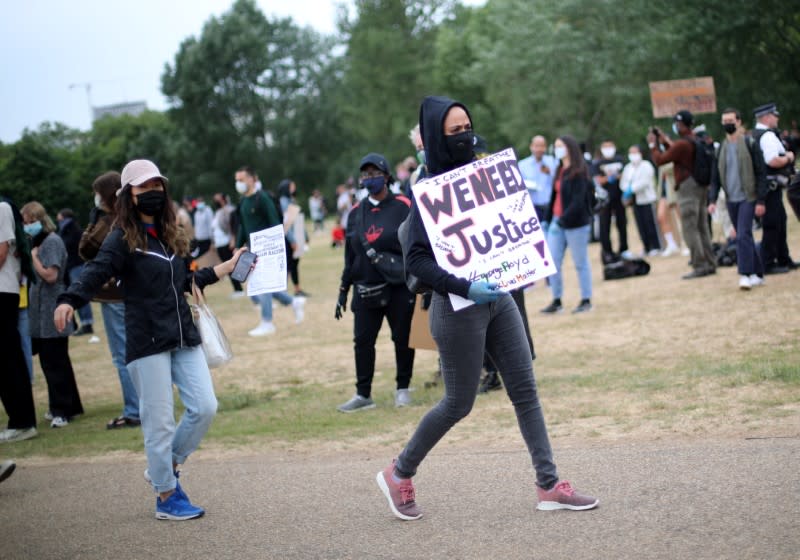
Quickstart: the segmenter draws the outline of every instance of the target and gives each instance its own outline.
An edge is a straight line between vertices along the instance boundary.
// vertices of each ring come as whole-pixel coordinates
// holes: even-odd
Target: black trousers
[[[788,266],[791,262],[787,241],[787,217],[783,203],[782,192],[781,188],[769,191],[765,201],[765,213],[762,218],[762,231],[761,254],[763,266],[767,269],[776,266]]]
[[[295,287],[299,285],[299,258],[289,258],[287,264],[288,271],[292,282]]]
[[[646,252],[656,249],[660,249],[660,241],[655,219],[655,210],[653,204],[641,204],[643,205],[634,204],[633,209],[634,215],[639,233]]]
[[[409,335],[414,308],[415,296],[402,285],[393,285],[391,289],[391,296],[387,306],[373,309],[365,308],[356,290],[353,297],[352,308],[354,315],[354,346],[356,373],[356,386],[358,394],[367,398],[371,396],[371,386],[374,374],[376,355],[375,345],[384,317],[388,320],[395,349],[396,373],[396,389],[405,389],[409,387],[412,375],[415,350],[408,347]]]
[[[3,348],[0,360],[0,399],[9,418],[7,427],[11,429],[24,429],[36,426],[36,418],[31,384],[17,326],[19,310],[19,294],[0,292],[0,338]]]
[[[228,245],[221,247],[216,247],[216,251],[220,260],[224,262],[232,258],[233,252]],[[233,287],[235,292],[242,292],[242,284],[228,275],[229,278]]]
[[[618,254],[628,250],[627,233],[627,221],[626,210],[622,200],[621,193],[609,190],[609,204],[599,212],[600,230],[600,240],[602,247],[603,256],[611,256],[615,254],[612,248],[610,236],[611,226],[611,220],[613,215],[615,221],[619,239],[619,249]]]
[[[68,418],[84,413],[68,351],[69,337],[59,337],[55,338],[40,338],[32,340],[38,350],[41,366],[47,382],[50,411],[53,415]]]

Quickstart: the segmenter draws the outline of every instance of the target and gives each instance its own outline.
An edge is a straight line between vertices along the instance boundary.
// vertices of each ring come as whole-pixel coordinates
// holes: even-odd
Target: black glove
[[[339,295],[336,306],[335,313],[335,319],[338,320],[343,316],[343,314],[346,310],[347,299],[349,288],[342,286],[340,289]]]
[[[432,291],[429,291],[422,294],[422,301],[421,308],[424,310],[428,310],[430,306],[432,297]]]

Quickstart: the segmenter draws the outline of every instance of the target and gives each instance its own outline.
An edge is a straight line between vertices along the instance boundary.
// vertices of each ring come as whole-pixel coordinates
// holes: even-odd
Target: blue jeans
[[[736,202],[727,202],[727,207],[730,219],[736,229],[737,268],[740,275],[748,275],[756,274],[763,277],[764,271],[760,253],[756,249],[752,231],[754,218],[755,202],[745,201]]]
[[[210,373],[201,346],[194,346],[155,354],[132,361],[127,366],[139,397],[140,413],[149,473],[154,489],[160,493],[167,492],[177,487],[172,465],[182,464],[197,447],[209,428],[217,409],[217,403]],[[176,429],[174,415],[173,382],[177,388],[185,411]]]
[[[272,299],[274,298],[285,306],[291,305],[294,298],[285,291],[281,292],[278,292],[261,294],[258,296],[261,307],[261,317],[263,321],[271,322],[273,317],[272,308]]]
[[[34,380],[32,356],[32,344],[30,334],[28,308],[19,309],[18,320],[18,329],[20,336],[21,344],[31,382],[32,384]]]
[[[80,325],[93,325],[93,314],[91,304],[87,302],[87,304],[78,309],[77,312],[80,319]],[[85,265],[79,265],[69,269],[68,274],[70,283],[76,282],[79,278]]]
[[[125,364],[126,350],[125,319],[125,303],[101,303],[101,309],[109,348],[112,358],[112,362],[117,369],[124,403],[122,414],[125,418],[139,419],[139,399],[135,388]]]
[[[502,297],[492,304],[474,305],[455,313],[448,297],[434,292],[429,311],[430,329],[439,351],[442,376],[445,388],[444,398],[424,416],[411,439],[398,458],[395,468],[401,476],[410,477],[416,474],[417,468],[426,455],[451,427],[470,413],[476,398],[484,356],[484,348],[497,366],[515,411],[519,427],[531,457],[539,487],[550,489],[558,479],[533,373],[532,356],[520,313],[512,297]]]
[[[570,229],[562,229],[556,218],[550,223],[547,233],[547,243],[555,263],[557,270],[555,274],[549,277],[552,294],[554,299],[560,299],[563,294],[563,270],[562,266],[565,252],[569,247],[580,285],[581,299],[592,299],[592,279],[590,262],[588,256],[588,248],[591,231],[591,225]]]

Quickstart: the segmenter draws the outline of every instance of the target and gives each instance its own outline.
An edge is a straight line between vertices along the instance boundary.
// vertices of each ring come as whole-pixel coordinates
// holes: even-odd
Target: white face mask
[[[242,194],[246,193],[248,189],[247,184],[242,181],[236,181],[235,186],[236,191],[240,194]]]
[[[601,147],[601,152],[604,158],[609,159],[613,158],[615,156],[616,152],[616,151],[615,147],[603,147],[602,149]]]
[[[554,154],[557,159],[560,160],[564,159],[567,155],[567,148],[564,146],[556,146],[554,149]]]
[[[94,196],[94,201],[95,207],[100,208],[102,207],[102,198],[100,194],[96,193]]]
[[[630,162],[636,164],[642,161],[642,156],[640,153],[636,152],[637,153],[629,153],[628,156]]]
[[[679,135],[679,131],[678,126],[676,122],[673,122],[672,125],[672,129],[675,135]]]

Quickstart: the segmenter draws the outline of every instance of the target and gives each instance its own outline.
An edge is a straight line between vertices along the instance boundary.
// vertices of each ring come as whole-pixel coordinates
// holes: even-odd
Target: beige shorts
[[[658,167],[658,180],[659,197],[665,199],[671,205],[677,204],[677,192],[675,188],[674,164],[671,162]]]

